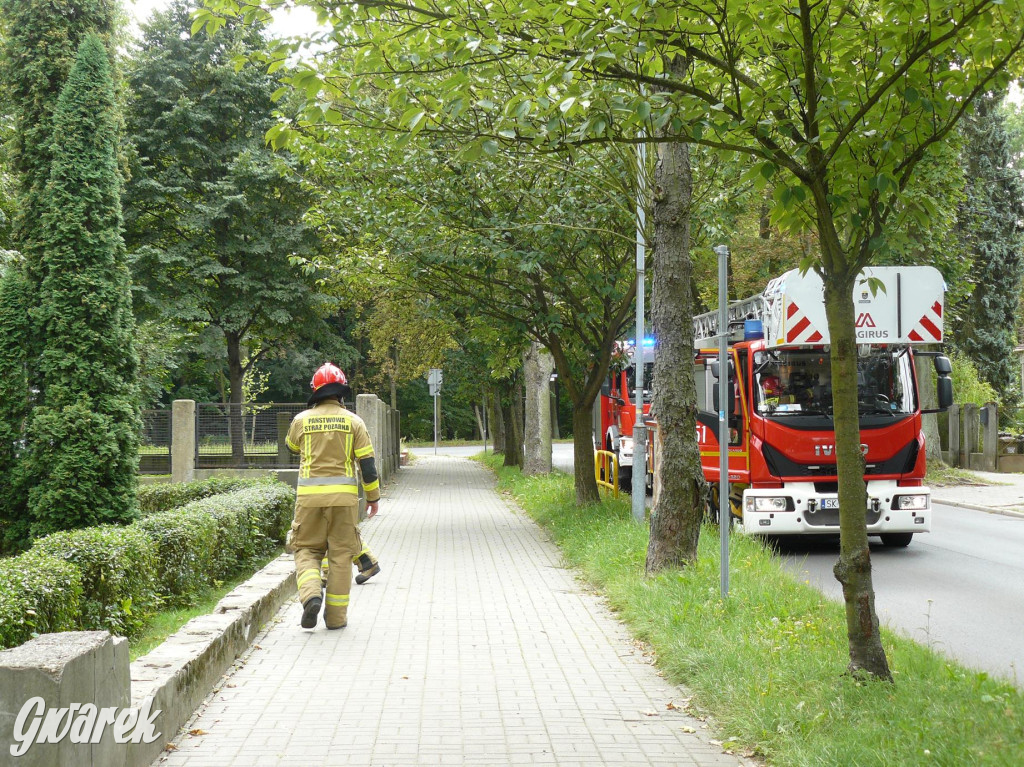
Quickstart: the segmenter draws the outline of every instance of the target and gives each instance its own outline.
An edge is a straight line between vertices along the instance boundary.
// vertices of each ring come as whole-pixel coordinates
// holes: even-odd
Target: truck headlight
[[[915,495],[901,495],[896,497],[896,508],[900,510],[923,510],[928,508],[928,496],[919,494]]]
[[[759,512],[767,512],[786,511],[788,507],[788,499],[785,497],[774,497],[754,496],[750,499],[753,501],[753,510]]]

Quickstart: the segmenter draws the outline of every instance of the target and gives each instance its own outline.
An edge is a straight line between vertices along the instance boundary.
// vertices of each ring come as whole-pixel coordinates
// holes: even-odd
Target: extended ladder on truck
[[[762,293],[730,304],[727,311],[729,327],[739,324],[748,319],[764,320],[766,315],[765,299]],[[719,327],[720,312],[717,310],[693,316],[694,347],[700,347],[716,345],[720,334]]]

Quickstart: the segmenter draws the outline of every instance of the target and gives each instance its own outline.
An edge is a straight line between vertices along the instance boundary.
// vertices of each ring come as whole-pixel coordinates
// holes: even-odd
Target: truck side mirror
[[[717,380],[719,379],[720,369],[719,361],[717,359],[713,359],[708,362],[712,376]],[[728,358],[728,372],[731,379],[734,373],[734,364],[732,358]]]
[[[938,409],[943,411],[947,410],[954,404],[953,381],[948,375],[940,375],[936,380],[937,389]]]
[[[715,385],[713,388],[713,407],[716,412],[720,411],[721,407],[719,386]],[[730,394],[727,398],[727,415],[732,417],[735,413],[735,397]],[[729,386],[730,392],[732,388],[732,380],[730,377]]]
[[[946,356],[939,355],[935,357],[933,362],[936,373],[941,377],[950,375],[952,371],[951,360]]]

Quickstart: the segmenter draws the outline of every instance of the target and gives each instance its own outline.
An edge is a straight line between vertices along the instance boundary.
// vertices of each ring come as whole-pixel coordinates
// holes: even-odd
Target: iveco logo
[[[816,445],[814,449],[815,451],[815,456],[820,457],[831,457],[835,451],[835,445]],[[861,443],[860,448],[862,455],[866,457],[868,452],[868,444]]]

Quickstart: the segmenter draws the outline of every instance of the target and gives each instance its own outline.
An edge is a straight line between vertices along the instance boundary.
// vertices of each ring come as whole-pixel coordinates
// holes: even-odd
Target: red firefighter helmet
[[[311,381],[311,387],[314,392],[323,386],[331,383],[347,385],[347,380],[343,371],[332,363],[328,362],[320,367],[315,373]]]

